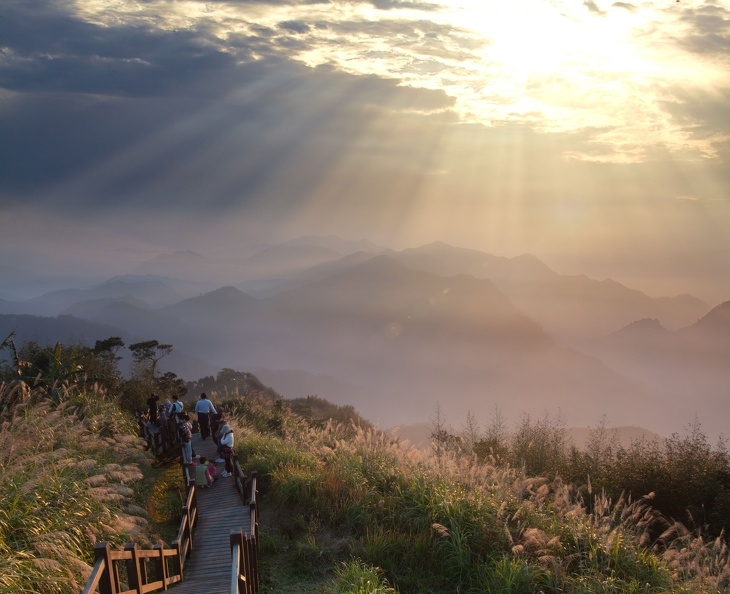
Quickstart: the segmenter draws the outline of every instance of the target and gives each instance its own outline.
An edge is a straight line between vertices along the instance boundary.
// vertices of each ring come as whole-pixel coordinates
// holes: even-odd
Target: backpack
[[[192,437],[191,433],[190,428],[187,424],[188,423],[180,422],[178,424],[178,432],[180,439],[183,443],[187,443],[191,441]]]
[[[180,401],[176,401],[172,403],[169,413],[171,419],[177,419],[177,416],[181,414],[183,410],[183,405]]]

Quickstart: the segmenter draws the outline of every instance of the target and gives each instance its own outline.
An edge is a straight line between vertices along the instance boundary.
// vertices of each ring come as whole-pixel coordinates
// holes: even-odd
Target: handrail
[[[162,590],[182,581],[185,562],[190,556],[193,546],[193,537],[198,518],[195,478],[188,475],[187,465],[183,464],[182,469],[187,488],[186,501],[182,508],[182,518],[176,537],[169,550],[158,544],[151,550],[138,549],[136,544],[128,543],[122,551],[112,551],[108,542],[98,543],[94,549],[96,561],[82,594],[145,594]],[[258,559],[259,538],[258,534],[257,473],[252,470],[250,480],[243,472],[238,456],[234,451],[232,460],[234,484],[243,504],[249,506],[250,520],[250,529],[247,533],[231,531],[230,540],[232,559],[231,594],[256,594],[259,588]],[[169,457],[171,450],[180,448],[179,436],[171,420],[159,426],[148,423],[143,415],[137,415],[140,433],[157,459]],[[154,565],[154,581],[148,578],[146,564],[150,559]],[[126,584],[122,578],[120,564],[123,560],[126,571]],[[250,492],[245,488],[250,485]]]
[[[139,549],[135,543],[127,543],[122,551],[112,550],[108,542],[98,542],[94,549],[95,563],[82,594],[91,594],[97,591],[101,594],[145,594],[162,590],[167,590],[168,586],[181,582],[186,561],[190,556],[193,546],[193,536],[198,520],[197,495],[194,481],[189,481],[186,500],[182,508],[182,518],[172,548],[166,549],[160,543],[152,549]],[[153,564],[152,580],[146,571],[148,561]],[[120,562],[124,562],[124,572],[121,571]]]
[[[252,470],[250,482],[250,496],[249,500],[250,520],[250,530],[245,534],[242,529],[230,531],[230,539],[232,560],[231,579],[231,594],[256,594],[259,588],[258,557],[259,540],[258,535],[257,481],[257,472]],[[239,478],[239,474],[245,479],[240,467],[237,457],[234,457],[234,477]],[[237,488],[241,494],[243,489],[239,489],[237,483]]]
[[[179,454],[180,450],[180,439],[177,427],[176,420],[171,418],[160,424],[154,424],[148,421],[146,415],[141,414],[137,414],[137,420],[139,427],[139,435],[144,438],[147,444],[147,449],[151,450],[157,460],[161,460],[170,457],[171,453]]]
[[[231,530],[229,537],[231,541],[231,594],[256,594],[259,589],[258,550],[258,527],[255,522],[256,512],[256,503],[252,501],[250,505],[251,515],[251,529],[246,533],[242,530]]]

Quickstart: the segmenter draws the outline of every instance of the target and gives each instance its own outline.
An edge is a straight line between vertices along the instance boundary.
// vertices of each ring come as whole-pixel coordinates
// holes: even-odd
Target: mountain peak
[[[664,327],[658,319],[654,318],[644,318],[633,322],[632,322],[614,334],[635,335],[644,335],[651,334],[653,335],[670,333],[670,331]]]

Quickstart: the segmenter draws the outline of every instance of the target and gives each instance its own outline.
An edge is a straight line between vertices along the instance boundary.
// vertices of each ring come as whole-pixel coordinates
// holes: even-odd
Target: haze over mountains
[[[93,286],[49,292],[28,299],[0,300],[0,334],[17,331],[17,342],[93,341],[117,335],[130,342],[154,339],[174,345],[174,352],[160,364],[186,380],[216,373],[222,366],[252,372],[287,397],[317,394],[338,404],[352,404],[362,415],[384,427],[428,421],[438,402],[447,420],[458,427],[470,410],[484,426],[497,408],[511,422],[522,414],[562,416],[568,425],[595,426],[604,414],[609,425],[638,425],[664,435],[681,430],[696,415],[709,435],[727,434],[730,336],[730,302],[709,305],[689,295],[654,298],[613,281],[558,274],[532,255],[505,258],[439,243],[398,251],[332,238],[308,238],[214,258],[191,252],[160,255],[126,276],[112,278]],[[4,280],[2,294],[22,294],[22,287]]]

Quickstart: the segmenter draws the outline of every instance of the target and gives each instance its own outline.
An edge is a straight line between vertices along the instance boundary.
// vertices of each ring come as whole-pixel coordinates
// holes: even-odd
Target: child
[[[217,477],[217,470],[214,463],[208,461],[206,457],[201,456],[198,464],[195,469],[196,473],[196,486],[203,488],[208,488],[212,487],[214,481]]]

